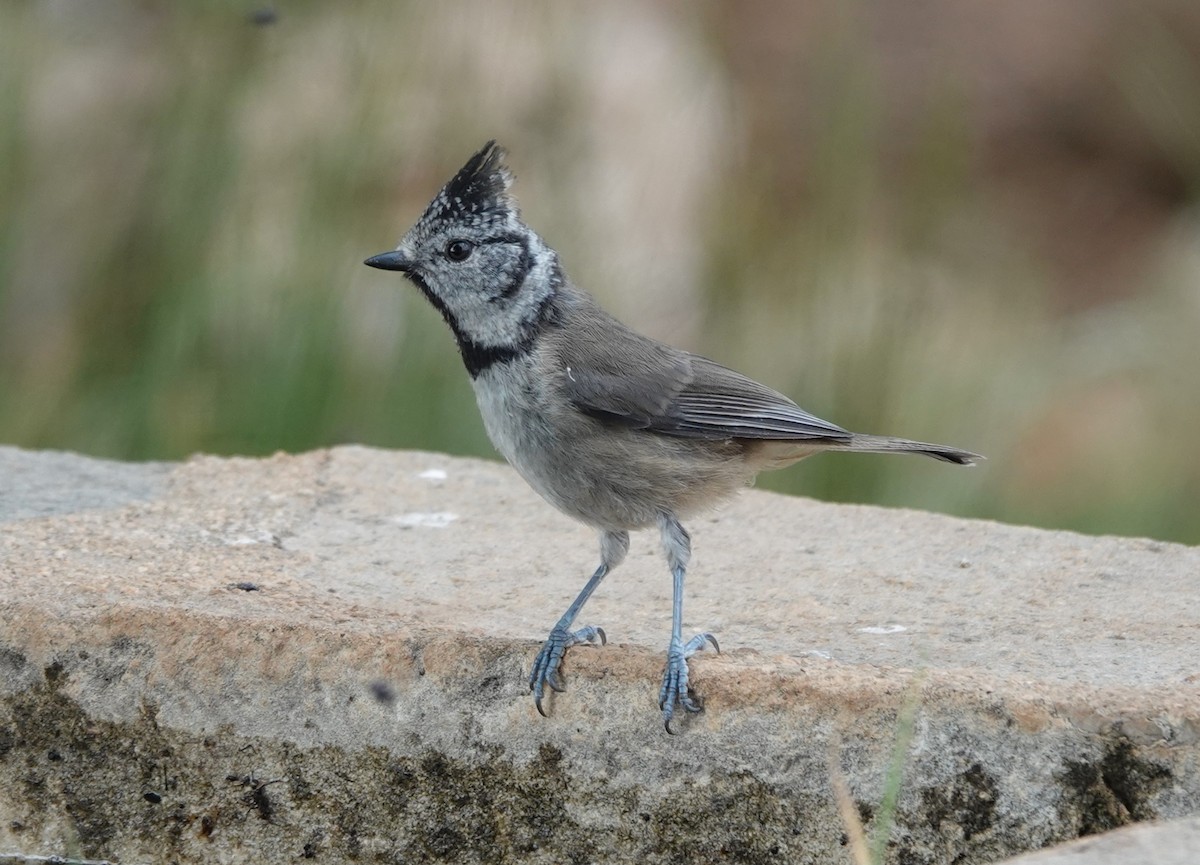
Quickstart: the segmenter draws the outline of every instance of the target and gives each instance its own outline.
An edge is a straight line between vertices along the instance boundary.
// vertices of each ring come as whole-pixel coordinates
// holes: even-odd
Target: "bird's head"
[[[527,338],[529,328],[538,320],[562,279],[556,254],[521,220],[517,203],[509,192],[513,177],[504,163],[505,151],[493,141],[486,143],[436,195],[415,225],[408,231],[395,250],[366,259],[367,266],[403,272],[437,308],[454,331],[465,356],[464,342],[478,346],[491,347],[511,345]]]

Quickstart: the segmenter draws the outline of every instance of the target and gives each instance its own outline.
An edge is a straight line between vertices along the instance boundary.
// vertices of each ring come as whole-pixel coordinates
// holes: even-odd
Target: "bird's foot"
[[[565,691],[565,686],[558,675],[565,650],[580,643],[594,643],[598,639],[601,645],[606,644],[606,635],[602,628],[589,626],[571,633],[562,627],[555,627],[543,645],[533,665],[529,680],[530,689],[533,693],[538,712],[544,717],[549,717],[542,704],[546,686],[557,692]]]
[[[685,644],[677,638],[673,638],[668,650],[667,662],[660,691],[659,705],[663,715],[665,728],[668,734],[673,734],[671,724],[677,704],[688,712],[694,713],[703,710],[702,700],[693,697],[688,686],[688,672],[687,659],[710,643],[719,654],[720,650],[716,637],[709,633],[700,633]]]

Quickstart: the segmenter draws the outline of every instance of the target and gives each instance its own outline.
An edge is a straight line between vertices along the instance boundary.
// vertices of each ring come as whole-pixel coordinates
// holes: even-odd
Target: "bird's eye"
[[[471,254],[474,248],[474,244],[465,240],[453,240],[447,246],[445,252],[447,258],[454,262],[461,262],[467,259]]]

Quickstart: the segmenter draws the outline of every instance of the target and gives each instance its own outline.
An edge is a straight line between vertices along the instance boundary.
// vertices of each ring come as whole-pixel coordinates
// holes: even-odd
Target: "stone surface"
[[[753,492],[688,526],[695,541],[685,614],[686,631],[713,630],[725,651],[693,659],[693,684],[708,708],[665,736],[655,702],[670,619],[670,580],[652,534],[637,535],[628,561],[605,581],[580,620],[606,628],[609,646],[573,649],[549,719],[536,715],[524,679],[541,640],[596,564],[595,537],[542,503],[506,466],[439,455],[346,448],[259,460],[199,457],[177,465],[120,465],[65,454],[0,451],[0,852],[184,863],[258,861],[850,862],[831,779],[844,776],[857,811],[869,819],[881,804],[903,708],[917,710],[888,860],[909,863],[985,862],[1136,821],[1200,814],[1200,550],[1146,540],[1079,536],[906,511],[834,505]],[[930,463],[952,483],[971,483],[970,473]]]
[[[1200,816],[1166,823],[1139,824],[1005,861],[1004,865],[1139,865],[1143,863],[1158,865],[1195,865],[1200,859]]]

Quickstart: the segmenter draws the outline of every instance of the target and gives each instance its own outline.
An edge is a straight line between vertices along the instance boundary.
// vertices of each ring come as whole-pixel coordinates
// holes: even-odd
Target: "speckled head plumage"
[[[418,224],[437,221],[454,221],[477,228],[506,224],[520,216],[518,205],[509,192],[514,177],[505,163],[506,151],[491,139],[468,161],[432,200]]]

